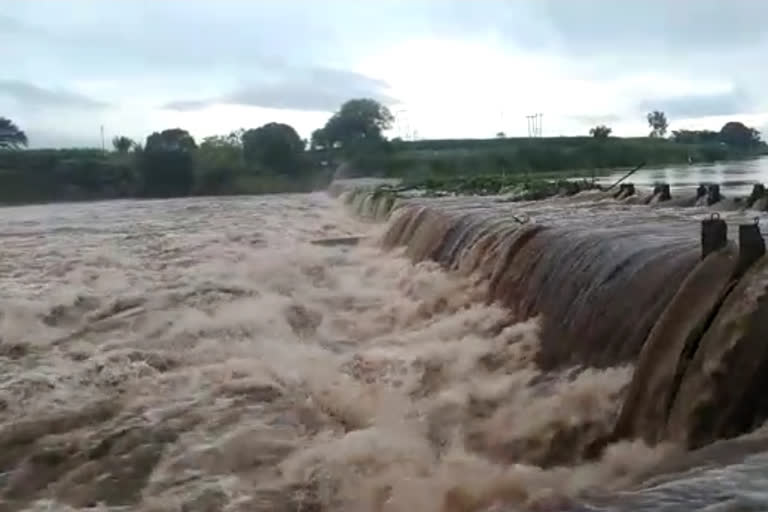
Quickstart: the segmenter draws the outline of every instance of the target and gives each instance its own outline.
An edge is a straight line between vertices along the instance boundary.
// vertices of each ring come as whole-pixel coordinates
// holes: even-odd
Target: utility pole
[[[408,109],[401,109],[396,111],[396,121],[398,136],[403,140],[414,140],[415,136],[414,133],[415,131],[412,127]]]
[[[398,138],[403,139],[404,139],[403,134],[403,127],[402,114],[406,112],[404,109],[400,109],[395,112],[396,126],[397,132],[398,134]]]
[[[543,113],[538,113],[536,114],[528,115],[526,116],[528,124],[528,137],[542,137],[542,127]]]
[[[102,124],[100,127],[101,142],[102,150],[103,153],[106,152],[105,145],[104,131],[104,127]]]

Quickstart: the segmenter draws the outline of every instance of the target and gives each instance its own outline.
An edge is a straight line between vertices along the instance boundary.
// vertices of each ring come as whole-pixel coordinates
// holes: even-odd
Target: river
[[[680,191],[690,192],[700,184],[706,184],[715,183],[720,184],[722,193],[727,196],[744,196],[749,195],[755,183],[768,184],[768,157],[737,161],[726,161],[707,164],[673,165],[643,168],[626,180],[642,187],[651,187],[655,184],[660,182],[669,184],[673,193]],[[612,184],[626,174],[627,170],[622,170],[603,175],[600,179],[601,183]]]
[[[570,447],[609,430],[632,371],[630,365],[542,374],[532,360],[540,345],[537,320],[513,324],[504,308],[483,302],[485,282],[444,272],[435,262],[410,263],[401,250],[385,252],[376,244],[385,226],[357,221],[335,200],[322,194],[104,202],[1,208],[0,222],[0,510],[319,511],[624,510],[737,510],[713,506],[767,505],[764,459],[705,460],[645,489],[643,483],[661,461],[681,461],[678,447],[622,442],[610,445],[599,460],[558,462]],[[369,241],[355,247],[313,245],[315,239],[367,234]]]

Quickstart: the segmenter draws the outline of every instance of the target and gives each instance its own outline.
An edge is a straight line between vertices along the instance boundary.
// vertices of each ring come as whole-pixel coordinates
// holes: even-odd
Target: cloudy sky
[[[726,120],[737,119],[759,128],[768,128],[768,2],[757,0],[257,0],[33,0],[0,0],[0,45],[4,49],[0,71],[0,116],[10,117],[27,132],[32,146],[100,145],[99,126],[104,125],[107,138],[119,133],[141,140],[154,130],[180,126],[200,137],[276,121],[292,124],[305,137],[349,97],[372,97],[387,103],[399,119],[391,136],[446,137],[488,137],[502,131],[510,135],[527,135],[526,114],[542,112],[544,135],[585,134],[595,123],[609,124],[619,136],[647,134],[644,113],[651,109],[665,110],[672,128],[719,128]]]

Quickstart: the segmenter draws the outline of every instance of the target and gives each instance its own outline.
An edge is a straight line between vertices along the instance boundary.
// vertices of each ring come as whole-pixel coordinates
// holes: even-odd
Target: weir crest
[[[673,441],[692,449],[751,431],[768,418],[768,402],[761,390],[768,384],[768,263],[756,213],[732,208],[733,203],[717,203],[710,192],[706,201],[692,197],[669,201],[669,187],[658,187],[649,198],[640,199],[625,187],[620,194],[595,191],[537,201],[509,202],[497,197],[402,197],[375,189],[338,186],[331,189],[357,216],[388,224],[380,243],[384,250],[404,246],[406,255],[414,262],[433,260],[449,270],[473,276],[487,283],[487,301],[507,307],[512,322],[539,316],[541,323],[541,346],[536,362],[544,372],[574,367],[604,368],[630,363],[635,369],[612,433],[604,442],[638,437],[650,443]],[[745,204],[760,204],[752,197]]]

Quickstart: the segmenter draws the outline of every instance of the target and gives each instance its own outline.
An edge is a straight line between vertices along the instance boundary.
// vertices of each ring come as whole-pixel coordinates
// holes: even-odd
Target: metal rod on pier
[[[645,162],[643,162],[637,166],[633,169],[631,170],[621,178],[605,190],[609,191],[616,186],[636,172],[638,170],[645,166]]]

